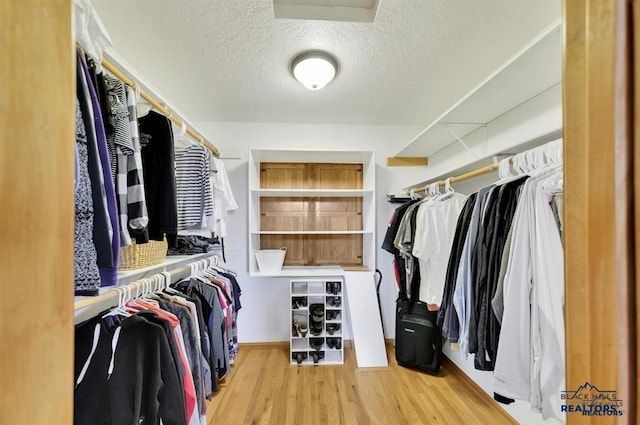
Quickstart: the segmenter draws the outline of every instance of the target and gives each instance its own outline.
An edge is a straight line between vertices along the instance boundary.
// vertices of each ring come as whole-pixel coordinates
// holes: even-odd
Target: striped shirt
[[[201,228],[206,227],[206,217],[213,217],[213,197],[210,180],[208,158],[204,147],[197,144],[191,144],[185,147],[175,145],[175,162],[178,216],[178,230],[183,230],[191,228]]]

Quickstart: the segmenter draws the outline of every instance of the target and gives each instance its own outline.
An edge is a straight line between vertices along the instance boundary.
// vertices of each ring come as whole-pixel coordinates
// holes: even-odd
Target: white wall
[[[229,216],[230,235],[225,240],[225,250],[228,264],[239,274],[239,281],[242,287],[242,309],[239,314],[238,329],[240,342],[289,341],[289,298],[288,279],[248,277],[248,234],[247,230],[248,174],[248,153],[250,149],[306,149],[367,150],[376,152],[376,246],[377,266],[384,276],[380,291],[385,335],[394,337],[396,287],[391,266],[392,256],[379,248],[382,243],[390,215],[396,206],[387,202],[385,194],[424,178],[427,167],[385,167],[386,156],[392,156],[400,146],[421,130],[415,127],[391,126],[329,125],[251,123],[199,122],[194,124],[221,150],[229,177],[239,210]]]

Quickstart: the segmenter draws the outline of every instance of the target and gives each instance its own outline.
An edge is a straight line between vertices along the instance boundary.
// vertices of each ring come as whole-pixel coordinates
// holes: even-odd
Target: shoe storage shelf
[[[292,365],[304,365],[343,364],[344,359],[343,352],[343,292],[344,280],[338,276],[329,278],[307,279],[294,279],[290,281],[291,314],[290,360]]]

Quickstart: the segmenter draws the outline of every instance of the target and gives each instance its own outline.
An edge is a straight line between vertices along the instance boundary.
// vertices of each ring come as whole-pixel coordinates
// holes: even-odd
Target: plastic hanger
[[[128,287],[117,287],[116,290],[118,293],[118,305],[113,309],[101,317],[104,318],[108,317],[113,316],[121,316],[130,317],[131,315],[125,308],[125,304],[127,300],[126,293]]]
[[[503,159],[499,162],[499,166],[498,171],[500,179],[494,184],[499,185],[503,185],[507,183],[518,179],[522,177],[526,174],[522,169],[519,162],[522,157],[520,157],[516,156]],[[516,171],[516,175],[511,173],[512,164],[513,162],[513,170]]]
[[[452,188],[451,183],[452,178],[450,177],[445,180],[445,184],[444,189],[445,189],[445,193],[455,193],[455,190]]]
[[[171,284],[171,277],[170,273],[164,271],[159,274],[163,277],[162,280],[163,286],[162,290],[163,291],[169,288]],[[157,291],[160,292],[161,292],[161,291]]]

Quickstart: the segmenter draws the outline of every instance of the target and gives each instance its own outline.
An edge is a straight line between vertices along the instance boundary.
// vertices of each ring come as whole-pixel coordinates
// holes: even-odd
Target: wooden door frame
[[[618,398],[623,400],[623,415],[616,417],[591,417],[573,413],[567,414],[568,424],[597,423],[636,423],[637,375],[636,371],[635,242],[637,235],[634,224],[632,109],[631,0],[565,0],[563,8],[564,22],[563,112],[564,116],[565,182],[565,251],[566,297],[565,301],[567,390],[576,389],[587,381],[601,390],[616,390]]]
[[[32,1],[4,1],[0,7],[0,117],[0,249],[2,293],[0,303],[0,423],[20,425],[54,423],[71,425],[73,418],[74,334],[73,315],[74,221],[75,62],[72,35],[72,2],[68,0],[36,0]]]
[[[73,396],[73,321],[72,317],[73,217],[73,120],[74,73],[70,0],[40,0],[35,2],[4,1],[0,14],[1,44],[9,48],[0,60],[0,106],[4,117],[0,139],[0,179],[5,185],[0,193],[0,203],[4,209],[0,225],[3,290],[0,335],[2,342],[0,422],[14,424],[47,423],[53,418],[60,424],[72,424]],[[587,380],[604,388],[616,388],[625,404],[625,415],[615,418],[595,418],[594,423],[636,423],[638,365],[635,361],[639,311],[635,308],[640,292],[635,292],[636,275],[640,275],[640,258],[634,244],[640,237],[629,229],[640,228],[640,160],[638,127],[629,129],[629,65],[624,58],[631,46],[636,49],[636,70],[640,70],[638,45],[630,46],[628,8],[633,4],[637,25],[640,20],[638,1],[608,0],[564,0],[565,27],[564,98],[566,273],[567,387],[572,389]],[[569,415],[569,424],[586,423],[590,418]],[[639,105],[639,87],[635,85],[635,104]],[[640,112],[635,108],[636,122],[640,122]],[[632,178],[636,184],[633,198]]]

